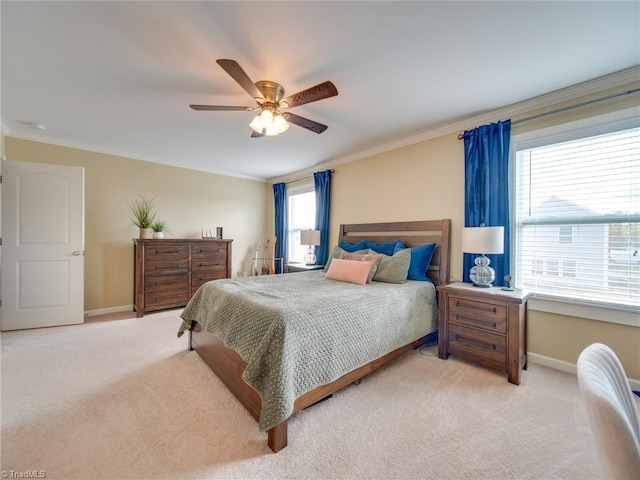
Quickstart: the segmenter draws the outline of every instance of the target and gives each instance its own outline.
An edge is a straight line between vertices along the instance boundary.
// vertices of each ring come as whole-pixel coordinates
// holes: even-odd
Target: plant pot
[[[142,239],[149,239],[153,238],[153,230],[150,228],[140,228],[139,231],[139,238]]]
[[[162,239],[164,236],[163,232],[153,232],[152,237],[152,238],[157,239]]]

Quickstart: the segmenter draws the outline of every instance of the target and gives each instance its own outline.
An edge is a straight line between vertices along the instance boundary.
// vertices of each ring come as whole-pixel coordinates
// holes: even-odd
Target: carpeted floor
[[[586,417],[575,376],[531,363],[519,387],[507,383],[505,374],[456,359],[439,360],[434,346],[409,353],[355,385],[349,386],[330,399],[301,412],[289,422],[289,447],[274,455],[266,445],[266,434],[260,433],[255,422],[195,353],[186,350],[186,338],[176,339],[180,310],[137,317],[127,314],[96,317],[81,325],[4,333],[2,337],[1,470],[10,478],[18,478],[26,472],[44,473],[47,479],[265,478],[380,479],[394,478],[485,479],[595,478],[599,474]]]

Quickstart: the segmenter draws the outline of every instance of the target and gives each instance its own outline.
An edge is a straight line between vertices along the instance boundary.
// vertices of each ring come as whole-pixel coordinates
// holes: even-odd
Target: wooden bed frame
[[[434,242],[436,246],[433,258],[427,274],[435,285],[446,284],[449,279],[449,259],[451,219],[404,222],[359,224],[344,224],[340,226],[339,241],[345,241],[352,244],[362,240],[371,240],[381,243],[401,239],[408,248]],[[241,377],[247,363],[234,351],[224,346],[219,337],[207,331],[195,321],[189,333],[189,350],[195,350],[206,363],[255,419],[259,421],[262,403],[260,395],[243,381]],[[351,372],[328,384],[316,388],[295,399],[293,414],[321,400],[379,368],[391,360],[410,350],[419,346],[426,340],[426,336],[393,351]],[[276,453],[287,446],[287,419],[268,431],[268,446]]]

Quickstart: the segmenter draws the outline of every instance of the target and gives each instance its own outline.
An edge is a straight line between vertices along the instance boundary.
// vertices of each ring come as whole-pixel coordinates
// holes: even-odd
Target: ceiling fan
[[[284,110],[338,95],[337,89],[332,82],[326,81],[290,96],[284,97],[285,90],[280,84],[267,80],[254,83],[242,68],[236,61],[228,59],[219,59],[215,61],[256,101],[257,105],[253,107],[243,106],[189,105],[193,110],[202,111],[259,111],[250,124],[252,131],[252,138],[277,135],[289,129],[289,122],[321,135],[329,126],[282,110]]]

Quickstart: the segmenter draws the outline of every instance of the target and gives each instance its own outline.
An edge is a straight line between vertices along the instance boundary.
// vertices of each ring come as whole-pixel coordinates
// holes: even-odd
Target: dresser
[[[211,280],[231,277],[232,239],[134,239],[134,307],[139,318],[145,313],[164,309],[184,307],[192,296],[201,285]]]
[[[526,354],[527,293],[521,290],[505,291],[499,287],[479,288],[463,282],[437,286],[439,306],[439,325],[438,354],[441,359],[447,359],[450,354],[471,361],[507,372],[508,381],[516,385],[520,383],[521,370],[526,368],[527,361]]]

